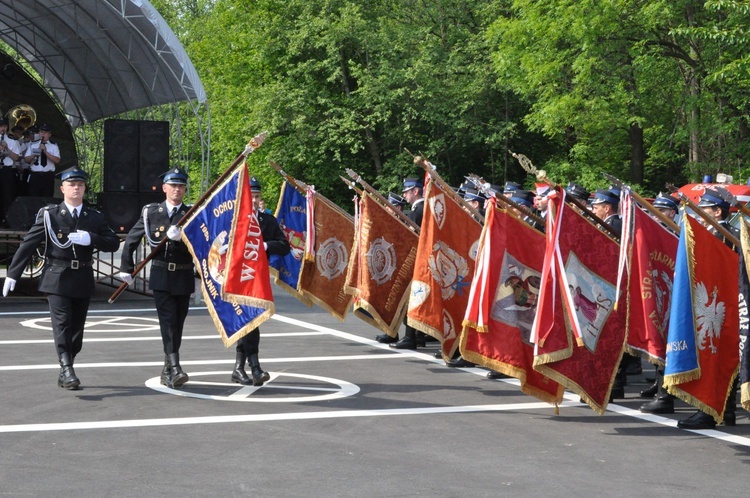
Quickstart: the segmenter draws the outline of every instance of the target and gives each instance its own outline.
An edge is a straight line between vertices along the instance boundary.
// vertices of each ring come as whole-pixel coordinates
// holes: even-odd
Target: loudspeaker
[[[109,226],[117,233],[127,233],[133,226],[140,216],[142,207],[147,204],[155,202],[162,202],[165,197],[164,192],[146,192],[142,193],[120,192],[104,192],[99,194],[98,201],[99,206],[107,221]]]
[[[170,168],[169,161],[169,122],[163,121],[141,121],[139,136],[140,151],[139,160],[139,192],[161,192],[161,180],[158,176]]]
[[[14,231],[28,231],[34,223],[36,215],[41,208],[49,204],[59,204],[62,200],[48,197],[20,196],[15,198],[9,208],[5,218],[9,228]]]
[[[103,186],[105,192],[138,192],[138,181],[140,146],[139,142],[140,134],[139,121],[129,120],[109,119],[104,122],[104,157]]]

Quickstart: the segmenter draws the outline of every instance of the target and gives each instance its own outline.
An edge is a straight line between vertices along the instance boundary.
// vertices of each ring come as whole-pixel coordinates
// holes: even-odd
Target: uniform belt
[[[48,259],[48,264],[52,266],[75,269],[79,269],[93,266],[92,265],[92,261],[83,262],[78,260],[69,260]]]
[[[158,260],[153,260],[152,262],[153,266],[167,268],[168,271],[187,270],[191,270],[195,267],[192,263],[184,264],[179,264]]]

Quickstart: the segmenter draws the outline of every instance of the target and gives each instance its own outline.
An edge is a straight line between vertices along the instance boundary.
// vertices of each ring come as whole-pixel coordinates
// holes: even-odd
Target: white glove
[[[77,230],[77,231],[70,234],[69,233],[68,240],[77,245],[84,246],[89,246],[91,243],[91,237],[89,232],[81,230]]]
[[[266,242],[262,243],[264,244],[264,250],[267,250],[268,246]]]
[[[169,239],[174,241],[178,241],[181,240],[182,234],[182,230],[179,226],[173,225],[168,228],[166,235]]]
[[[134,284],[134,280],[131,274],[129,273],[124,272],[120,272],[118,276],[120,280],[126,282],[129,286]]]
[[[3,289],[3,297],[7,297],[7,296],[9,292],[14,290],[16,284],[16,280],[6,276],[5,279]]]

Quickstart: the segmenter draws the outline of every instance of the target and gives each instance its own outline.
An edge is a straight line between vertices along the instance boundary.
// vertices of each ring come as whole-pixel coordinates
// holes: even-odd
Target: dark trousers
[[[17,177],[15,168],[7,166],[0,166],[0,220],[5,217],[10,206],[14,200],[17,194]]]
[[[252,354],[259,354],[259,345],[260,333],[259,328],[256,328],[246,335],[240,339],[236,347],[236,351],[241,352],[248,356]]]
[[[28,186],[28,195],[32,196],[53,197],[54,193],[55,172],[31,172],[29,177]]]
[[[58,356],[62,353],[68,353],[73,359],[82,350],[84,327],[89,306],[90,298],[73,298],[61,295],[49,294],[47,297],[49,305],[55,345]]]
[[[184,323],[188,312],[190,301],[190,295],[172,295],[167,291],[153,291],[163,344],[164,353],[167,355],[174,353],[178,353],[181,345]]]

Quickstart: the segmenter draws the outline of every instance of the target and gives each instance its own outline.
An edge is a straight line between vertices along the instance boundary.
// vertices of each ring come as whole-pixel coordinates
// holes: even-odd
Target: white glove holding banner
[[[69,233],[68,240],[77,245],[84,246],[89,246],[91,243],[91,237],[89,232],[81,230],[77,230],[77,231],[70,234]]]
[[[134,280],[131,274],[129,273],[124,272],[120,272],[118,276],[120,280],[126,282],[129,286],[133,285],[134,281]]]
[[[173,225],[172,224],[167,231],[167,237],[171,240],[176,241],[180,241],[182,236],[182,230],[179,226]]]
[[[3,297],[7,297],[8,293],[14,290],[16,284],[16,280],[6,276],[5,279],[3,289]]]

